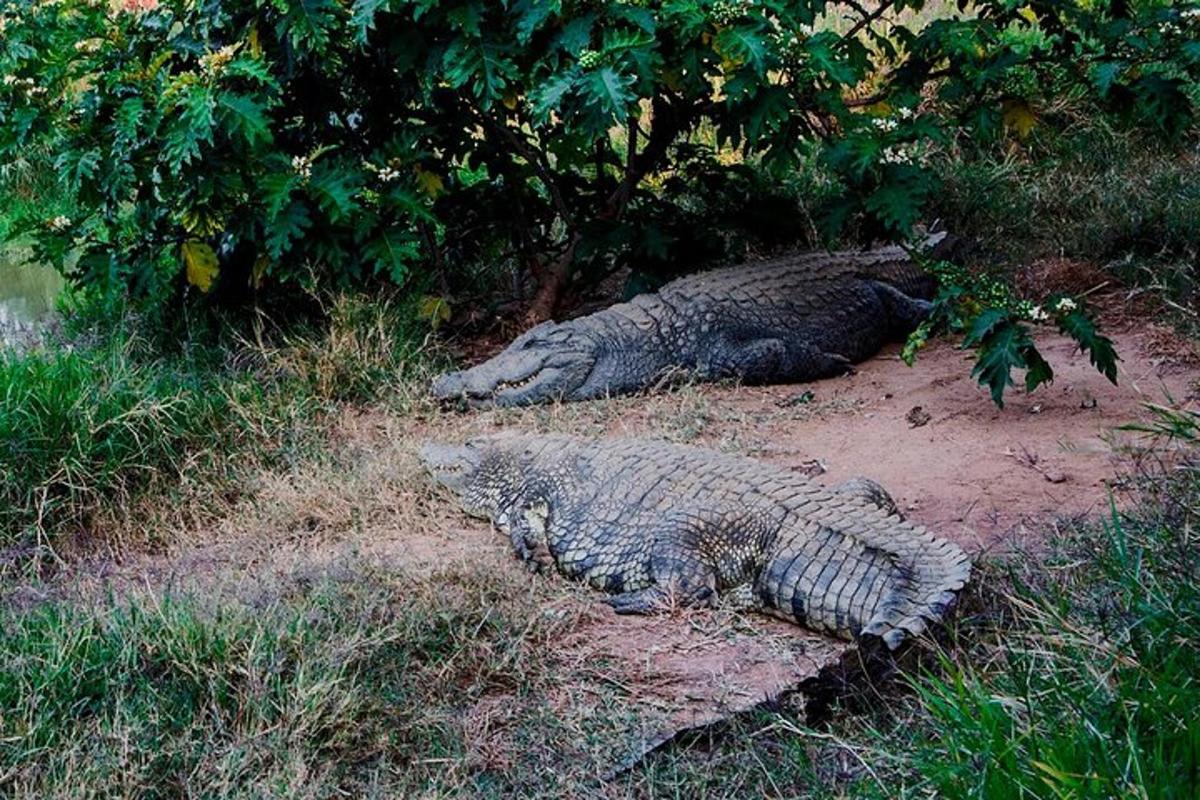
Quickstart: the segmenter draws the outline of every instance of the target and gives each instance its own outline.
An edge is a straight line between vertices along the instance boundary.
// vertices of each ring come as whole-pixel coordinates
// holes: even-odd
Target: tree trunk
[[[567,285],[576,247],[581,237],[576,233],[562,254],[551,264],[542,270],[541,280],[538,289],[525,314],[524,323],[526,327],[531,327],[552,317]]]

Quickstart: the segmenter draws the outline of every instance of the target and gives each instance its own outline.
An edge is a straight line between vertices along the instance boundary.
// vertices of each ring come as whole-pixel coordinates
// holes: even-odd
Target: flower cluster
[[[1063,315],[1068,314],[1078,309],[1077,301],[1069,297],[1062,297],[1053,303],[1049,311],[1041,305],[1034,304],[1028,301],[1021,301],[1017,306],[1018,314],[1031,322],[1042,323],[1050,321],[1054,315]]]
[[[102,40],[97,38],[85,39],[75,42],[74,49],[78,52],[88,54],[95,53],[99,51],[102,45]]]
[[[579,56],[579,65],[584,69],[594,69],[603,63],[603,54],[597,51],[589,49],[584,49]]]
[[[881,162],[888,164],[912,164],[915,160],[913,154],[910,149],[901,145],[892,145],[884,148],[881,155]]]
[[[202,57],[201,62],[203,68],[211,74],[217,75],[233,58],[240,46],[240,42],[235,44],[227,45]]]
[[[303,156],[295,156],[292,160],[292,169],[300,176],[303,181],[307,181],[311,178],[312,172],[312,162],[311,158]]]
[[[895,119],[884,117],[875,117],[870,121],[874,127],[882,132],[890,132],[895,130],[898,124]]]
[[[48,228],[52,231],[57,232],[61,232],[69,228],[73,221],[68,217],[60,215],[46,222]]]
[[[747,13],[752,4],[746,0],[716,0],[712,7],[712,16],[715,22],[721,25],[727,25],[735,21]]]
[[[400,178],[401,174],[398,161],[394,159],[387,165],[380,167],[370,162],[364,161],[362,164],[363,169],[369,172],[374,173],[381,183],[390,183]]]
[[[777,51],[786,58],[793,59],[799,59],[803,54],[801,44],[812,35],[812,28],[807,25],[800,25],[795,32],[777,31],[771,34],[771,39]]]
[[[46,87],[35,85],[35,81],[31,78],[19,78],[10,74],[3,77],[0,81],[5,86],[9,86],[21,89],[29,96],[41,96],[47,94],[48,90]]]

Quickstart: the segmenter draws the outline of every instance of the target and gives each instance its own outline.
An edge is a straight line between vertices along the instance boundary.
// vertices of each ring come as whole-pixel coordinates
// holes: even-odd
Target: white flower
[[[890,164],[907,164],[913,162],[913,157],[911,153],[902,146],[887,146],[882,153],[882,162]]]
[[[16,76],[10,74],[3,77],[2,81],[4,86],[10,86],[17,82]]]
[[[1062,313],[1073,311],[1077,308],[1077,304],[1072,298],[1061,298],[1055,305],[1055,311]]]
[[[70,227],[72,223],[70,218],[62,215],[60,215],[47,222],[48,227],[53,231],[60,232]]]
[[[872,123],[876,129],[885,132],[889,132],[895,130],[897,126],[896,120],[888,118],[877,117],[872,119]]]
[[[1188,8],[1180,12],[1180,16],[1183,18],[1195,18],[1200,17],[1200,7],[1191,7],[1193,8]]]
[[[378,171],[378,177],[381,182],[388,183],[395,181],[400,177],[399,171],[391,167],[386,167]]]
[[[1027,315],[1030,320],[1034,322],[1042,322],[1046,321],[1050,318],[1048,313],[1039,305],[1033,305],[1027,310]]]
[[[310,158],[302,156],[295,156],[292,160],[292,166],[294,170],[302,179],[306,181],[311,178],[312,170],[312,163]]]
[[[898,110],[898,114],[901,119],[907,120],[913,118],[913,112],[911,108],[903,107]]]

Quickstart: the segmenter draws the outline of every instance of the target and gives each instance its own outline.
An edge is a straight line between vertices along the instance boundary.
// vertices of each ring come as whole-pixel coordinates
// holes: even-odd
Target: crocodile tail
[[[969,558],[957,544],[938,538],[923,528],[886,513],[862,501],[825,494],[816,504],[827,510],[797,518],[783,532],[767,564],[757,589],[765,611],[800,624],[851,639],[878,637],[891,649],[897,648],[904,640],[921,634],[929,624],[941,621],[958,593],[969,580],[971,569]]]

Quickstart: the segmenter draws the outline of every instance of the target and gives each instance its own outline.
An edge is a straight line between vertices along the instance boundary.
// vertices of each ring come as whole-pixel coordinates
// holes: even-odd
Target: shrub
[[[857,219],[867,237],[907,233],[934,187],[921,152],[954,127],[980,138],[1029,129],[1032,92],[1049,76],[1058,90],[1084,86],[1169,134],[1186,124],[1193,110],[1188,94],[1200,57],[1191,10],[1156,3],[1090,4],[1044,0],[1021,6],[1000,0],[977,3],[973,15],[953,14],[919,26],[897,12],[923,7],[922,0],[904,0],[856,10],[840,34],[821,15],[841,13],[833,4],[740,0],[433,2],[425,0],[144,0],[20,1],[4,14],[0,62],[0,156],[8,158],[49,139],[56,143],[56,166],[80,200],[79,215],[26,220],[44,256],[59,264],[75,248],[80,281],[163,303],[191,286],[228,297],[315,279],[336,283],[437,283],[452,263],[513,257],[541,281],[532,315],[545,316],[572,271],[606,271],[620,264],[665,262],[726,208],[689,220],[685,198],[737,180],[748,164],[776,176],[794,170],[802,158],[821,158],[836,178],[826,229]]]

